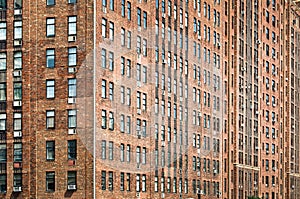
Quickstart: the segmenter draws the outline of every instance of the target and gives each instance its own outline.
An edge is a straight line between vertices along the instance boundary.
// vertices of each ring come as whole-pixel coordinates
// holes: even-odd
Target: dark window
[[[49,160],[54,160],[55,158],[55,141],[46,141],[46,159]]]
[[[77,157],[77,141],[75,140],[69,140],[68,143],[68,159],[76,159]]]
[[[46,191],[55,191],[55,172],[46,172]]]

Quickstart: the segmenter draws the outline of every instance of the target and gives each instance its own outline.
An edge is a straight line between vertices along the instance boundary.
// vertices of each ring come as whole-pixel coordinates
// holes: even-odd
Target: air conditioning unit
[[[202,116],[201,112],[199,112],[198,115],[200,118]]]
[[[68,104],[72,104],[76,103],[76,98],[68,98]]]
[[[179,174],[182,174],[182,169],[179,169]]]
[[[67,189],[68,187],[68,190],[76,190],[76,185],[68,185]]]
[[[254,112],[258,115],[259,113],[259,111]]]
[[[138,197],[140,197],[140,193],[138,191],[136,194],[136,197],[140,198]]]
[[[292,189],[296,188],[294,187],[296,186],[292,185]]]
[[[260,40],[256,40],[256,44],[260,44],[262,42]]]
[[[14,40],[14,46],[21,46],[22,44],[22,40]]]
[[[265,184],[266,187],[268,187],[268,184]]]
[[[165,144],[165,141],[162,141],[161,143],[161,147],[162,145],[164,148]]]
[[[137,136],[139,140],[140,138],[141,140],[141,134],[138,132]]]
[[[68,166],[74,166],[76,162],[74,159],[69,159],[68,162]]]
[[[295,125],[292,125],[293,130],[295,127]]]
[[[162,61],[163,64],[167,64],[167,62],[164,58]]]
[[[76,71],[76,67],[69,67],[68,69],[68,73],[75,73]]]
[[[14,71],[13,74],[14,77],[21,77],[22,75],[22,71],[20,70],[16,71]]]
[[[13,192],[21,192],[22,191],[22,187],[13,187]]]
[[[21,138],[22,136],[22,132],[20,131],[14,131],[14,138]]]
[[[137,169],[140,169],[140,163],[137,163]]]
[[[217,174],[217,170],[215,168],[213,171],[214,174]]]
[[[197,149],[197,153],[200,154],[201,150],[199,149]]]
[[[137,81],[137,87],[141,87],[141,82],[139,81]]]
[[[161,193],[161,198],[165,198],[165,193]]]
[[[200,172],[198,170],[197,174],[198,178],[200,176]]]
[[[276,169],[276,167],[271,168],[275,171]]]
[[[141,27],[139,25],[138,27],[138,31],[140,32],[141,31]]]
[[[198,40],[201,40],[201,35],[198,35]]]
[[[183,24],[180,24],[180,28],[183,29]]]
[[[137,109],[137,112],[140,116],[141,112],[141,109]]]
[[[165,18],[165,13],[162,13],[162,17]]]
[[[22,101],[13,101],[13,106],[16,107],[21,107],[22,105]]]
[[[68,36],[68,42],[75,42],[76,40],[76,36]]]
[[[76,129],[68,129],[68,134],[71,135],[76,134]]]
[[[104,5],[102,8],[103,13],[107,14],[105,13],[107,13],[107,9]]]
[[[256,183],[258,182],[254,181],[254,185],[258,184]]]
[[[14,15],[21,15],[22,13],[22,9],[15,9],[14,11]]]
[[[259,147],[257,146],[256,145],[255,150],[259,150]]]

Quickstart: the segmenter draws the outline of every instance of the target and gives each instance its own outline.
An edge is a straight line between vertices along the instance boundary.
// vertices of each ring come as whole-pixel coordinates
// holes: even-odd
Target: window
[[[126,152],[126,158],[127,162],[130,162],[131,146],[129,145],[127,145]]]
[[[47,49],[46,52],[46,67],[49,68],[54,68],[55,64],[55,50],[53,49]]]
[[[143,147],[142,152],[142,164],[146,164],[146,157],[147,151],[146,147]]]
[[[14,143],[14,159],[13,157],[14,162],[21,162],[22,160],[22,143]]]
[[[142,176],[142,192],[146,192],[146,176],[144,173]]]
[[[7,149],[6,144],[0,144],[0,162],[6,162],[7,160]]]
[[[123,28],[121,28],[121,46],[125,46],[125,29]]]
[[[55,4],[55,0],[47,0],[47,5],[49,6],[50,5],[54,5]]]
[[[107,123],[106,125],[107,121],[107,115],[106,110],[102,110],[102,129],[106,129],[107,127]]]
[[[104,140],[102,140],[101,147],[101,156],[103,160],[106,159],[106,141]]]
[[[6,114],[0,114],[0,129],[1,131],[5,131],[6,129]]]
[[[114,23],[113,22],[109,22],[109,39],[113,41],[114,39]]]
[[[76,87],[77,80],[74,78],[70,78],[72,79],[68,79],[68,97],[71,98],[75,98],[77,95],[77,85]]]
[[[124,162],[125,151],[125,147],[124,144],[121,144],[120,147],[120,161],[123,162]]]
[[[140,174],[136,174],[136,191],[139,192],[140,192]]]
[[[68,19],[68,34],[69,36],[73,36],[77,34],[77,24],[76,26],[77,20],[77,16],[69,16]],[[70,2],[71,1],[75,1],[73,0],[69,0],[69,4]]]
[[[103,79],[102,78],[102,82],[101,86],[102,84],[101,88],[102,87],[101,91],[102,89],[101,93],[101,97],[105,99],[106,98],[106,94],[107,84],[106,86],[107,82],[107,81]]]
[[[22,39],[22,21],[14,21],[14,38],[15,40],[19,40]]]
[[[77,141],[75,140],[68,140],[68,159],[76,159],[77,157]]]
[[[6,22],[0,22],[0,40],[6,40],[7,25]]]
[[[0,70],[6,70],[6,53],[0,53]]]
[[[7,179],[6,174],[1,174],[0,177],[0,193],[6,193],[7,189]]]
[[[113,112],[109,112],[109,130],[114,130],[114,117]]]
[[[55,97],[55,80],[46,80],[46,95],[47,99],[51,99]]]
[[[114,84],[111,82],[109,82],[109,100],[113,101],[114,93]]]
[[[124,191],[124,174],[122,171],[120,174],[120,191]]]
[[[69,48],[68,49],[68,66],[76,66],[77,64],[77,48],[75,47],[71,47]]]
[[[55,172],[46,172],[46,191],[55,191]]]
[[[20,173],[15,173],[13,179],[13,187],[22,187],[22,174]]]
[[[127,48],[130,49],[131,49],[131,33],[129,30],[127,33]]]
[[[55,111],[53,110],[49,110],[47,111],[46,112],[46,128],[48,129],[55,128]]]
[[[147,27],[147,12],[144,11],[143,14],[143,26],[145,30]]]
[[[113,52],[109,52],[109,70],[113,71],[114,69],[114,53]]]
[[[14,52],[14,69],[22,69],[22,52],[20,51],[16,51],[18,52]]]
[[[141,9],[139,8],[137,8],[137,25],[140,26],[141,26]]]
[[[101,58],[102,68],[106,68],[106,49],[102,49],[101,52]]]
[[[46,160],[51,161],[55,159],[55,141],[46,141]]]
[[[147,56],[147,40],[145,39],[143,39],[143,56]]]
[[[131,3],[129,2],[127,2],[127,16],[128,20],[131,20]]]
[[[102,19],[102,37],[106,38],[106,33],[107,23],[107,19],[103,18]]]
[[[46,36],[49,37],[54,37],[55,35],[55,18],[47,18],[46,21]]]
[[[113,191],[113,173],[114,172],[110,171],[108,173],[108,189],[109,191]]]
[[[14,131],[18,131],[22,130],[22,113],[14,113],[14,118],[13,127]]]
[[[70,4],[73,3],[73,4],[77,2],[76,0],[68,0],[69,5]]]
[[[77,174],[76,171],[68,171],[67,178],[67,182],[68,186],[71,185],[75,185],[75,187],[77,183],[76,182],[76,178]]]
[[[77,110],[68,110],[68,128],[76,128],[77,126]]]
[[[114,0],[109,0],[109,9],[113,11],[114,9]]]
[[[113,156],[114,147],[114,143],[110,141],[109,143],[108,150],[108,156],[109,160],[113,160],[114,154]]]

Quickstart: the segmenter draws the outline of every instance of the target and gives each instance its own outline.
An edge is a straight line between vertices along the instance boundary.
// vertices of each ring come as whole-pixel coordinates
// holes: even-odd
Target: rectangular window
[[[46,80],[46,98],[49,99],[53,99],[55,96],[55,80]]]
[[[110,171],[108,173],[108,189],[109,191],[113,191],[113,173],[114,172]]]
[[[22,21],[14,21],[14,39],[17,40],[21,40],[22,38]]]
[[[68,171],[67,178],[67,183],[69,188],[69,185],[73,185],[74,186],[75,184],[75,188],[77,183],[76,181],[77,181],[76,177],[77,175],[76,171]]]
[[[141,9],[139,8],[137,8],[137,25],[140,26],[141,26]]]
[[[109,112],[109,130],[114,130],[114,116],[113,112]]]
[[[77,85],[76,87],[77,82],[76,78],[70,78],[72,79],[68,79],[68,97],[71,98],[75,98],[77,95]]]
[[[0,53],[0,70],[6,70],[6,53]]]
[[[68,140],[68,159],[76,159],[77,157],[77,141],[75,140]]]
[[[77,126],[77,110],[68,110],[68,128],[76,128]]]
[[[127,2],[127,16],[128,20],[131,20],[131,3],[129,2]]]
[[[55,158],[55,141],[46,141],[46,160],[51,161],[53,161]]]
[[[22,187],[22,174],[20,173],[15,173],[13,177],[13,187]]]
[[[109,160],[113,160],[114,156],[113,154],[114,150],[114,143],[110,141],[109,144],[108,149],[108,153],[109,157],[108,155]]]
[[[144,11],[143,14],[143,26],[145,30],[147,27],[147,12]]]
[[[120,191],[124,191],[124,174],[122,171],[120,174]]]
[[[55,191],[55,172],[46,172],[46,191],[50,191],[51,192]]]
[[[113,71],[114,69],[114,53],[113,52],[109,52],[109,70]]]
[[[6,40],[7,26],[6,22],[0,22],[0,40]]]
[[[7,149],[6,144],[0,144],[0,162],[6,162],[7,160]]]
[[[101,156],[103,160],[106,159],[106,141],[104,140],[102,140],[101,147]]]
[[[106,34],[107,24],[107,19],[103,18],[102,18],[102,37],[106,38],[107,32]]]
[[[101,54],[101,58],[102,68],[106,68],[106,49],[102,49]]]
[[[73,36],[77,34],[77,24],[76,26],[77,22],[77,16],[69,16],[68,19],[68,34],[69,36]],[[73,0],[68,0],[71,1],[75,1]]]
[[[68,66],[76,66],[77,64],[77,48],[75,47],[71,47],[69,48],[68,49]]]
[[[109,0],[109,9],[113,11],[114,11],[114,0]]]
[[[55,0],[47,0],[47,6],[51,5],[55,5]]]
[[[127,145],[126,152],[126,158],[127,162],[130,162],[131,157],[130,159],[131,154],[130,156],[131,152],[131,146],[129,145]]]
[[[55,64],[55,49],[47,49],[46,52],[46,67],[49,68],[54,68]]]
[[[6,129],[6,114],[0,114],[0,129],[1,131],[5,131]]]
[[[109,22],[109,39],[113,41],[114,39],[114,23],[113,22]]]
[[[113,101],[114,95],[114,84],[111,82],[109,82],[109,100]]]
[[[130,49],[131,49],[131,33],[129,30],[127,33],[127,48]]]
[[[107,127],[107,115],[106,110],[102,110],[102,129],[106,129]]]
[[[55,111],[53,110],[50,110],[46,111],[46,127],[47,129],[51,129],[55,128]]]
[[[54,37],[55,35],[55,18],[47,18],[46,21],[46,36],[49,37]]]
[[[13,158],[14,162],[22,162],[22,143],[14,143],[14,156]]]
[[[7,178],[6,174],[1,174],[0,177],[0,193],[6,193],[7,189]]]
[[[22,52],[20,51],[16,51],[18,52],[14,52],[14,69],[22,69]]]
[[[22,113],[14,113],[13,117],[14,115],[14,119],[13,126],[14,131],[18,131],[22,130]]]

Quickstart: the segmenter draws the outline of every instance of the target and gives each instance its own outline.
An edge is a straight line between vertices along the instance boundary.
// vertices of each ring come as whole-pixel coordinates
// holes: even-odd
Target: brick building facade
[[[299,49],[300,33],[299,3],[279,0],[254,1],[248,0],[103,0],[99,1],[85,0],[46,0],[42,1],[0,0],[0,198],[203,198],[246,198],[253,196],[272,199],[289,198],[299,199],[299,89],[300,79]]]

